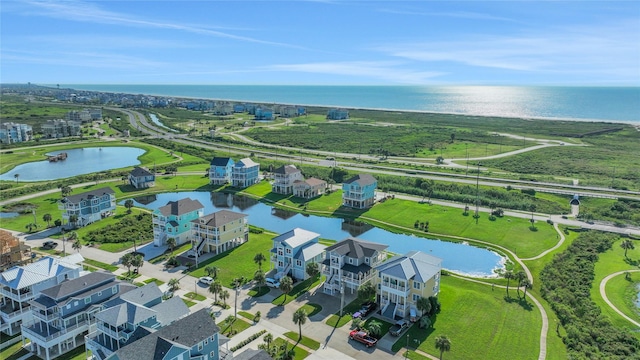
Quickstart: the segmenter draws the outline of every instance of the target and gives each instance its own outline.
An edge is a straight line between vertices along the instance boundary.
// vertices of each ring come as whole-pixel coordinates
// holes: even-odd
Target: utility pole
[[[613,188],[614,184],[615,174],[615,168],[616,170],[615,166],[613,166],[613,170],[612,175],[611,186],[609,187]]]
[[[479,169],[480,164],[478,162],[477,174],[476,193],[476,208],[475,215],[476,225],[478,224],[479,214],[479,179],[480,167]]]
[[[340,288],[341,293],[341,297],[340,314],[340,319],[343,315],[344,301],[344,284],[341,279],[341,290]]]
[[[467,160],[466,163],[466,167],[465,176],[469,175],[468,174],[469,160],[468,147],[468,143],[465,143],[466,155]]]

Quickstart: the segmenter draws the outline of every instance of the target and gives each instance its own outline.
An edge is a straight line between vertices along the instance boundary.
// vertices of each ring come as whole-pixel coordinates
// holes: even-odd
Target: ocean
[[[116,85],[60,84],[64,88],[122,93],[156,95],[176,97],[286,104],[413,111],[455,114],[541,119],[561,119],[589,121],[640,122],[640,87],[566,87],[544,86],[344,86],[270,85]]]

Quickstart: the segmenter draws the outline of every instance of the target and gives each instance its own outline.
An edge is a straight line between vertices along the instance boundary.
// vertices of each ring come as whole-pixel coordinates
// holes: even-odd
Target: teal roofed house
[[[152,221],[154,237],[154,246],[162,246],[166,245],[169,238],[174,238],[177,246],[185,243],[190,240],[191,230],[191,221],[195,220],[204,215],[204,206],[197,200],[193,200],[189,198],[185,198],[177,201],[170,201],[166,205],[159,208],[152,213]]]
[[[372,176],[368,174],[358,174],[343,183],[342,187],[343,193],[342,197],[343,199],[343,205],[349,207],[357,209],[363,209],[372,206],[375,201],[375,192],[377,185],[377,180]]]

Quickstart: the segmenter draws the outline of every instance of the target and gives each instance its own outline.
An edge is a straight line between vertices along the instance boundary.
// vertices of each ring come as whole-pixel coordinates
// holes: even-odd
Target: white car
[[[202,277],[197,280],[201,283],[206,284],[204,285],[209,285],[213,283],[214,279],[208,276],[204,276],[206,277]]]
[[[266,282],[267,286],[274,288],[279,288],[280,284],[279,281],[276,280],[272,278],[266,278]]]

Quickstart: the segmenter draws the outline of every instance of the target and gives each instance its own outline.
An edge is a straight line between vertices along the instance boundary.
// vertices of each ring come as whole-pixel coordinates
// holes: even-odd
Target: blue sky
[[[5,83],[70,84],[245,84],[426,85],[640,85],[640,1],[567,1],[563,2],[487,1],[160,1],[19,1],[3,0],[1,8],[0,81]]]

